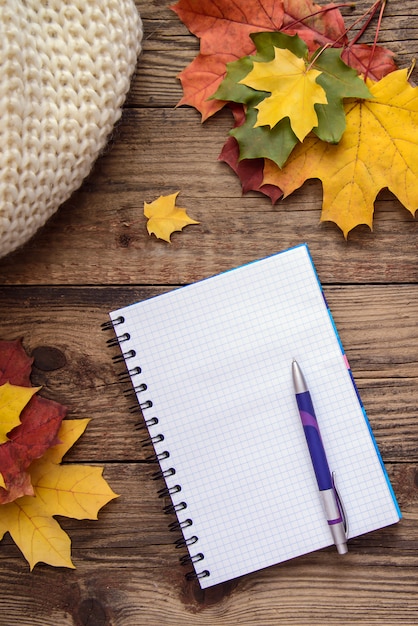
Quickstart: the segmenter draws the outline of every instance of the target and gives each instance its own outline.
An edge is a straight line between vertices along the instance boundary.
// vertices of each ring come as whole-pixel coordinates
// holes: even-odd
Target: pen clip
[[[336,481],[336,473],[332,471],[332,482],[337,502],[338,508],[339,508],[344,527],[346,538],[348,538],[349,529],[348,520],[345,507],[337,486]]]

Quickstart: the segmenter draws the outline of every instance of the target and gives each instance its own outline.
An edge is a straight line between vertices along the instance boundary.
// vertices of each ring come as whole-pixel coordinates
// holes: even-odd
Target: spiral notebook
[[[311,393],[330,467],[335,473],[348,518],[350,538],[397,522],[401,515],[312,262],[307,245],[301,245],[272,256],[112,312],[110,316],[151,437],[171,501],[169,508],[176,512],[183,542],[202,589],[281,562],[332,545],[296,404],[291,375],[291,361],[295,357],[303,369]]]

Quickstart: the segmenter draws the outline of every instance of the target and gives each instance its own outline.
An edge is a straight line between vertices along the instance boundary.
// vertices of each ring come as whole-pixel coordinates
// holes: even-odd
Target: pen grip
[[[320,491],[328,490],[333,488],[332,478],[321,437],[309,391],[296,394],[296,399],[307,443],[318,485]]]

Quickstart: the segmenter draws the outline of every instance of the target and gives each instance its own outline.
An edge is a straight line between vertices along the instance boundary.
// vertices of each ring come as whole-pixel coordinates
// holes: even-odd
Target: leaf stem
[[[291,28],[300,23],[317,15],[341,8],[347,7],[352,8],[356,7],[354,2],[346,2],[348,3],[343,3],[331,6],[322,7],[317,11],[311,13],[302,18],[296,20],[286,25],[282,29],[283,31],[287,29]]]
[[[414,71],[416,64],[416,60],[417,59],[413,58],[411,64],[411,65],[408,71],[407,76],[407,80],[409,80],[413,71]]]
[[[322,53],[328,48],[332,47],[333,44],[329,43],[327,43],[318,50],[314,54],[306,68],[306,72],[310,71]]]
[[[370,71],[371,65],[373,59],[377,44],[379,34],[381,26],[383,15],[386,5],[386,0],[382,0],[379,15],[376,31],[372,47],[372,49],[364,77],[365,82]]]
[[[361,21],[368,16],[366,21],[360,30],[356,35],[350,42],[346,48],[349,48],[356,44],[361,37],[367,29],[375,15],[379,7],[382,2],[382,0],[376,0],[376,2],[359,18],[347,29],[347,33],[355,27]],[[383,0],[384,3],[386,3],[386,0]]]

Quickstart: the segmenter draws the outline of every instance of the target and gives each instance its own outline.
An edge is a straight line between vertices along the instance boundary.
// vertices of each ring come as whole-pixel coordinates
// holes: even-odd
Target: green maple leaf
[[[233,129],[230,133],[238,141],[240,152],[240,159],[269,158],[282,168],[290,154],[299,141],[293,130],[289,117],[285,116],[271,128],[267,125],[257,126],[258,105],[271,96],[271,92],[250,87],[244,83],[245,79],[251,72],[255,64],[270,63],[274,60],[277,48],[287,49],[294,55],[319,72],[316,81],[326,94],[327,104],[314,104],[318,125],[312,129],[319,138],[327,142],[338,143],[345,129],[345,118],[343,99],[348,97],[367,98],[371,95],[366,85],[358,76],[355,70],[346,66],[340,57],[340,51],[336,49],[317,50],[310,59],[307,46],[304,41],[297,36],[289,36],[279,32],[268,32],[251,35],[257,50],[257,55],[248,56],[227,65],[227,74],[213,97],[221,100],[242,103],[246,109],[246,121],[242,126]]]
[[[280,166],[286,162],[293,149],[298,142],[298,140],[291,127],[289,118],[284,118],[272,129],[266,126],[254,127],[257,116],[257,111],[253,108],[247,108],[245,123],[231,130],[229,134],[237,140],[240,151],[240,160],[245,159],[268,158]]]
[[[254,63],[271,62],[275,56],[275,48],[286,48],[298,57],[302,58],[307,55],[307,47],[303,40],[296,36],[289,36],[279,32],[264,32],[251,35],[257,50],[257,54],[243,57],[237,61],[232,62],[227,64],[227,72],[225,77],[212,98],[241,103],[243,103],[253,107],[269,95],[269,91],[255,90],[241,83],[242,79],[249,74],[253,67]]]
[[[246,106],[246,120],[243,125],[233,129],[228,133],[237,139],[240,151],[240,159],[268,158],[280,165],[285,162],[298,141],[296,136],[292,130],[289,119],[285,118],[272,129],[266,126],[255,127],[257,115],[256,106],[269,95],[269,92],[255,90],[239,82],[251,71],[254,61],[268,61],[274,59],[274,50],[285,38],[290,50],[301,55],[305,52],[305,43],[297,36],[284,36],[280,33],[274,32],[265,32],[262,36],[252,35],[258,51],[256,55],[244,57],[237,61],[227,64],[227,74],[213,97],[220,100],[242,103]]]
[[[373,97],[365,82],[359,78],[355,70],[347,66],[340,58],[341,50],[329,48],[314,59],[314,67],[322,72],[316,81],[324,88],[327,95],[328,105],[319,104],[315,106],[318,117],[318,127],[313,129],[318,138],[331,143],[339,143],[346,127],[346,122],[343,98],[358,98],[365,99]]]

